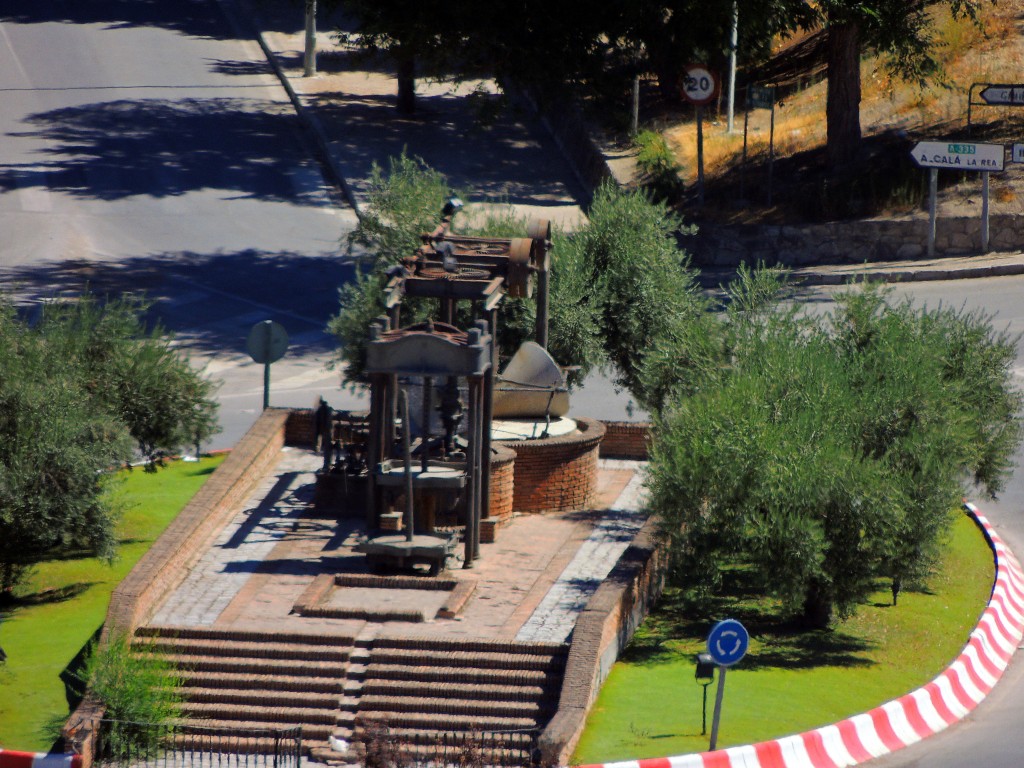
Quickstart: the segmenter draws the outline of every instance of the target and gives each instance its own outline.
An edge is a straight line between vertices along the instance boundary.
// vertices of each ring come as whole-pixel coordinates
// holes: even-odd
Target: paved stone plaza
[[[543,515],[519,515],[499,530],[496,543],[482,545],[481,558],[472,569],[463,569],[460,561],[449,561],[448,579],[475,581],[475,590],[462,611],[453,619],[433,618],[435,597],[416,589],[395,589],[386,596],[379,590],[344,587],[345,596],[333,598],[340,605],[362,600],[397,610],[425,611],[423,622],[388,622],[388,631],[401,631],[403,625],[418,635],[461,636],[541,642],[566,642],[576,619],[644,522],[641,462],[601,459],[597,500],[592,511]],[[377,632],[381,627],[364,620],[299,616],[293,609],[316,576],[327,573],[369,573],[363,556],[353,550],[362,532],[361,520],[326,518],[313,507],[315,478],[322,457],[302,448],[286,448],[275,466],[181,585],[158,610],[152,623],[163,626],[193,626],[282,631],[306,631],[358,635]]]

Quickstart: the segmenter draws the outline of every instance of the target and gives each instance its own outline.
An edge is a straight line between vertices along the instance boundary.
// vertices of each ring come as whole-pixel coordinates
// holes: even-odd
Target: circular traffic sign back
[[[718,96],[719,84],[717,76],[709,69],[703,65],[688,65],[685,71],[682,86],[682,96],[691,103],[698,106],[705,105],[713,101]]]
[[[717,623],[710,632],[707,639],[707,650],[717,665],[724,666],[731,666],[740,661],[746,653],[749,645],[749,633],[739,621],[731,619],[727,619]]]
[[[288,336],[283,326],[273,321],[267,320],[255,324],[250,331],[247,341],[247,350],[255,363],[268,364],[275,362],[281,358],[287,349],[288,341]]]

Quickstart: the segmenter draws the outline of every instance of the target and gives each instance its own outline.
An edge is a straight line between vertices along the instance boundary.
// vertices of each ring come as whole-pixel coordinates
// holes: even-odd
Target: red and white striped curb
[[[846,768],[906,747],[942,730],[963,718],[981,702],[1000,678],[1024,635],[1024,574],[1019,563],[986,519],[972,503],[964,506],[982,529],[995,555],[996,575],[994,587],[988,604],[963,651],[945,671],[925,686],[867,712],[815,730],[761,743],[696,754],[599,764],[582,768]]]
[[[53,753],[34,753],[0,749],[0,768],[81,768],[81,755]]]

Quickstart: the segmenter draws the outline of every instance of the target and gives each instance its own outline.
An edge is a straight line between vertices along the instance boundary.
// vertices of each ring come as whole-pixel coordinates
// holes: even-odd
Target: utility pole
[[[736,74],[736,62],[738,42],[738,0],[733,0],[732,11],[732,21],[730,37],[729,70],[729,75],[727,101],[727,133],[731,135],[734,131],[735,88]]]
[[[304,57],[304,77],[311,77],[317,74],[316,57],[316,0],[306,0],[305,9],[305,34]]]

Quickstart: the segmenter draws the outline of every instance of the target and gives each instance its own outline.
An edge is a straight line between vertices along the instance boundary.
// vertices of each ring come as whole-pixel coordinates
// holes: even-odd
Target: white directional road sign
[[[979,95],[983,101],[990,105],[1019,105],[1024,106],[1024,85],[990,85],[982,90]]]
[[[947,168],[956,170],[982,172],[989,171],[1002,171],[1004,167],[1005,152],[1003,145],[940,141],[917,143],[912,151],[912,157],[919,166],[933,168]]]
[[[1016,163],[1024,163],[1024,144],[1018,143],[1014,143],[1012,149],[1011,162]]]

